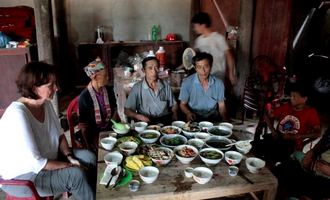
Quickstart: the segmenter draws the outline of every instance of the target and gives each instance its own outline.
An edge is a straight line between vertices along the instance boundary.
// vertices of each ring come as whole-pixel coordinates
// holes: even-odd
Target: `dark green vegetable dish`
[[[216,128],[212,128],[214,129],[210,129],[208,132],[213,135],[222,136],[226,136],[230,135],[230,132],[228,131],[223,130]]]
[[[167,138],[163,140],[163,143],[166,145],[172,146],[176,146],[184,144],[184,143],[180,137],[175,137],[171,138]]]
[[[213,151],[209,150],[211,151],[204,151],[200,153],[201,156],[208,159],[220,159],[222,158],[222,154],[218,153],[220,152]]]
[[[206,144],[212,147],[217,148],[226,148],[226,145],[230,143],[229,142],[216,140],[209,140],[211,141],[206,141]]]

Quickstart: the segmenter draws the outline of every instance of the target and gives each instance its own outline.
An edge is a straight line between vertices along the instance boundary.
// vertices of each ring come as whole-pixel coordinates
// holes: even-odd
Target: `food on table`
[[[144,166],[148,166],[152,165],[152,161],[151,160],[148,156],[142,155],[136,155],[127,157],[126,156],[125,163],[126,161],[125,166],[127,167],[134,170],[138,170],[144,167]]]
[[[196,155],[195,151],[192,149],[188,147],[183,147],[183,148],[177,151],[177,153],[179,156],[188,158],[191,157],[195,157]]]
[[[213,135],[222,136],[227,136],[231,134],[229,131],[224,130],[217,128],[212,128],[208,130],[209,133]]]
[[[187,126],[183,127],[184,132],[185,131],[192,132],[199,132],[200,130],[201,129],[197,126]]]
[[[122,137],[117,140],[117,145],[121,145],[119,144],[129,141],[137,143],[138,145],[142,142],[141,141],[139,138],[132,136],[124,136],[126,137]]]
[[[179,134],[179,129],[175,127],[165,127],[161,129],[161,132],[164,134]]]
[[[226,145],[230,143],[224,140],[209,140],[205,142],[207,143],[206,144],[212,147],[217,148],[227,148]]]
[[[157,148],[155,148],[150,151],[149,152],[149,156],[154,159],[159,160],[168,160],[172,158],[173,156],[172,152],[165,149]]]
[[[159,131],[161,128],[159,125],[150,125],[146,128],[149,130],[155,130]]]
[[[176,146],[184,144],[184,140],[183,142],[180,137],[175,137],[171,138],[164,138],[163,143],[166,145],[172,146]]]
[[[156,133],[152,132],[145,132],[141,134],[141,137],[148,139],[153,139],[158,137],[158,135]]]
[[[209,150],[211,151],[204,151],[200,153],[201,156],[208,159],[219,159],[223,156],[218,152],[214,151]]]
[[[154,144],[144,144],[140,146],[138,152],[140,153],[138,154],[148,155],[150,151],[154,149],[155,147],[156,149],[156,145]]]

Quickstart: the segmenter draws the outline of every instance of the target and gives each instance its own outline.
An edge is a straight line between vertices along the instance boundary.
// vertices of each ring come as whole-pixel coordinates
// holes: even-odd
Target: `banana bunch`
[[[134,170],[138,170],[144,167],[144,166],[148,166],[152,165],[152,161],[151,160],[148,156],[142,155],[136,155],[132,156],[126,157],[125,162],[126,160],[126,167],[127,167]]]

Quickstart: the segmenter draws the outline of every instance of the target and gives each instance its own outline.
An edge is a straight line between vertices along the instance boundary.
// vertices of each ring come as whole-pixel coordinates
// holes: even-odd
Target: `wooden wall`
[[[256,0],[255,10],[253,35],[252,44],[252,56],[253,58],[259,55],[266,55],[271,57],[279,65],[284,65],[286,58],[287,48],[289,41],[290,28],[291,20],[292,0]]]

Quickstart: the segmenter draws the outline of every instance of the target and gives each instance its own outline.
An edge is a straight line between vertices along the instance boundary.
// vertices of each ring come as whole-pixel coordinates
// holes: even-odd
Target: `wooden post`
[[[52,12],[51,1],[49,0],[34,0],[35,22],[36,20],[36,32],[37,40],[38,54],[39,60],[50,64],[54,64],[53,45],[53,37],[54,37],[53,33]],[[59,114],[58,102],[57,93],[56,93],[52,101],[53,106],[57,114]]]
[[[253,14],[254,5],[253,0],[242,0],[244,1],[240,1],[240,5],[239,28],[239,34],[237,54],[237,63],[236,65],[237,71],[239,75],[237,85],[235,88],[235,92],[236,96],[240,96],[243,94],[245,81],[250,71],[250,56],[252,36]]]
[[[36,32],[37,40],[38,52],[39,60],[44,61],[50,64],[54,64],[53,51],[53,32],[52,15],[51,4],[50,0],[34,0],[35,15],[36,21]]]

